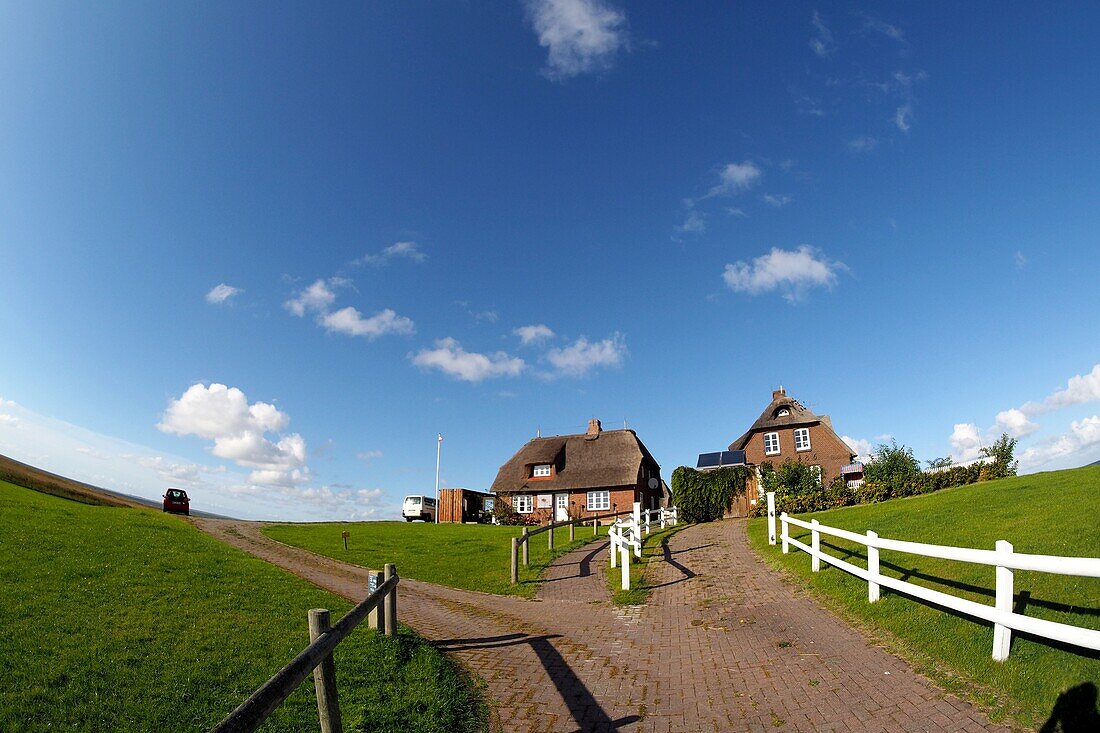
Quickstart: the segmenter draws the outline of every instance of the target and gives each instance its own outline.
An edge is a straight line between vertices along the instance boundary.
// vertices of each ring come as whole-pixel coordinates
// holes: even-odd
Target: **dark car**
[[[169,488],[163,496],[163,512],[176,513],[189,515],[189,499],[186,491],[179,489]]]

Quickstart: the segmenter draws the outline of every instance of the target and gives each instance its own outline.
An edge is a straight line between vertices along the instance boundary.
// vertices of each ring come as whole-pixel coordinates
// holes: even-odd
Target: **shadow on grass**
[[[442,640],[434,642],[435,646],[446,653],[475,649],[492,649],[511,646],[528,645],[550,679],[577,726],[576,731],[618,731],[623,727],[639,721],[640,717],[636,715],[626,716],[613,720],[603,708],[550,641],[562,637],[555,634],[534,636],[523,633],[513,633],[500,636]],[[527,684],[539,684],[534,680],[527,680]]]
[[[1040,729],[1040,733],[1093,733],[1100,730],[1100,714],[1096,708],[1098,695],[1097,687],[1091,681],[1076,686],[1059,695],[1047,721]]]

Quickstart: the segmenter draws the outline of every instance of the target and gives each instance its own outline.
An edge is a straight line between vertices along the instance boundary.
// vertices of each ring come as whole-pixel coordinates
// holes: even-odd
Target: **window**
[[[777,413],[777,417],[783,417],[791,415],[789,409],[785,408],[781,408]]]
[[[779,434],[775,432],[764,434],[764,441],[765,455],[775,455],[780,453],[780,447]]]
[[[515,495],[513,499],[513,508],[518,513],[532,513],[532,497],[529,495]]]
[[[587,502],[586,509],[589,511],[605,511],[610,509],[610,492],[606,490],[602,491],[591,491],[587,492]]]
[[[810,436],[808,428],[799,428],[794,431],[794,438],[796,451],[806,451],[811,449]]]
[[[495,498],[485,498],[483,504],[483,510],[487,512],[493,512],[495,508]]]
[[[532,476],[535,477],[551,477],[551,468],[550,464],[534,465]]]

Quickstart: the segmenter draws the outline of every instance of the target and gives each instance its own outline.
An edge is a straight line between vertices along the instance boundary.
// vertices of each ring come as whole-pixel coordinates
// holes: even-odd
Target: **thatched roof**
[[[805,426],[824,423],[831,429],[831,422],[827,416],[818,416],[795,399],[786,395],[785,391],[781,388],[773,393],[773,399],[749,429],[729,445],[729,450],[743,450],[753,435],[761,431],[786,427]],[[786,410],[789,414],[780,416],[779,412]]]
[[[632,486],[638,482],[643,461],[649,461],[655,474],[660,468],[632,429],[602,431],[595,435],[580,434],[532,439],[501,466],[491,490],[498,493],[517,492],[548,493],[553,491]],[[549,479],[531,480],[530,466],[547,463],[555,465],[555,475]]]

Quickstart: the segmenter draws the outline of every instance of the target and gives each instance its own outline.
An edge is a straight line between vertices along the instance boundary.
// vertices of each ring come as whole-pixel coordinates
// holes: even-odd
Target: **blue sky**
[[[532,435],[580,431],[590,417],[636,429],[666,472],[741,435],[781,383],[863,449],[889,434],[922,457],[967,457],[1004,429],[1020,436],[1023,471],[1074,466],[1100,458],[1100,341],[1097,337],[1100,163],[1094,5],[645,3],[544,0],[534,2],[315,4],[27,3],[0,7],[0,319],[0,452],[63,473],[154,498],[169,484],[187,486],[201,507],[241,516],[301,519],[393,516],[401,496],[433,489],[436,432],[444,433],[442,484],[485,489],[509,455]]]

